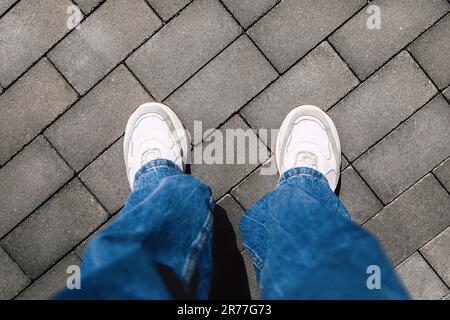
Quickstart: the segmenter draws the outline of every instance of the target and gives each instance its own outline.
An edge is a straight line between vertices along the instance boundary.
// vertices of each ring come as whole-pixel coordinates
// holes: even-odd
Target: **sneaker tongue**
[[[146,151],[142,156],[141,160],[141,164],[143,165],[151,161],[156,159],[161,158],[161,152],[160,150],[155,148],[156,149],[151,149]]]
[[[299,152],[297,155],[295,165],[297,167],[310,167],[316,169],[318,168],[318,159],[316,155],[310,152]]]

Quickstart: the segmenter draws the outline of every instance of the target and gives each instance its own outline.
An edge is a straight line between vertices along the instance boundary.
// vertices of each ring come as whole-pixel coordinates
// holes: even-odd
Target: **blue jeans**
[[[241,219],[240,228],[245,248],[252,257],[263,299],[406,299],[408,296],[376,240],[367,232],[352,222],[346,209],[329,187],[325,177],[319,172],[309,168],[293,168],[281,176],[277,187],[256,203]],[[209,187],[192,176],[182,173],[173,162],[166,160],[154,160],[142,167],[137,173],[134,188],[125,206],[114,222],[102,230],[89,243],[84,254],[81,270],[81,290],[66,290],[57,295],[56,299],[166,299],[189,298],[207,299],[209,295],[212,271],[212,234],[214,201]],[[368,272],[369,266],[376,266],[375,274]]]

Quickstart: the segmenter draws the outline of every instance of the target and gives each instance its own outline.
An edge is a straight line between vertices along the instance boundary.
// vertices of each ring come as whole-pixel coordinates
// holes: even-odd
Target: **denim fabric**
[[[254,205],[241,220],[240,226],[245,247],[252,256],[264,299],[344,299],[348,298],[365,299],[399,299],[408,298],[406,293],[378,244],[370,234],[351,222],[348,212],[329,187],[324,176],[310,168],[295,168],[284,173],[280,178],[278,186]],[[145,299],[208,298],[211,277],[212,211],[214,204],[210,188],[190,175],[183,174],[173,162],[166,160],[155,160],[143,166],[137,173],[134,188],[125,206],[114,222],[93,237],[86,248],[81,269],[81,290],[64,290],[56,299]],[[368,277],[367,270],[368,265],[378,265],[381,271],[381,290],[368,290],[366,283]]]
[[[166,160],[155,160],[143,166],[136,174],[134,188],[125,206],[114,221],[95,236],[87,245],[81,267],[81,290],[66,290],[57,298],[66,299],[159,299],[197,297],[203,299],[208,298],[211,270],[211,249],[212,211],[214,204],[210,188],[192,176],[182,173],[173,162]]]
[[[316,170],[301,167],[289,170],[282,175],[276,188],[256,203],[242,218],[240,224],[244,245],[252,257],[260,287],[262,299],[408,299],[407,294],[374,237],[350,220],[350,216],[341,202],[330,188],[325,177]],[[368,290],[367,281],[369,276],[367,268],[373,265],[380,267],[381,288]]]

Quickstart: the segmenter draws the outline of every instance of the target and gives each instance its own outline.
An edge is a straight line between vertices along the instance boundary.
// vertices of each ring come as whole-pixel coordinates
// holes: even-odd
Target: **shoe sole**
[[[175,130],[177,136],[180,142],[183,153],[183,170],[186,170],[186,165],[190,163],[191,159],[190,137],[188,132],[175,112],[169,106],[156,102],[149,102],[141,105],[137,107],[129,119],[126,126],[123,147],[124,157],[127,173],[128,171],[128,155],[131,138],[135,125],[139,120],[143,116],[150,113],[157,113],[168,116]]]
[[[332,151],[335,155],[338,169],[336,173],[336,182],[334,186],[330,186],[334,192],[336,188],[340,177],[341,155],[341,147],[338,133],[333,121],[328,115],[327,113],[317,106],[309,105],[300,105],[291,110],[284,120],[278,133],[275,149],[275,159],[278,171],[281,172],[281,164],[280,159],[281,150],[283,147],[283,142],[282,140],[285,135],[284,133],[290,129],[289,126],[295,122],[298,118],[308,116],[318,119],[324,127],[330,139],[332,146],[337,149]]]

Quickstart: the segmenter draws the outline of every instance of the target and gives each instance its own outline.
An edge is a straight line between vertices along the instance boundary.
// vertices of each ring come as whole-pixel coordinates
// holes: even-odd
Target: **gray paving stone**
[[[304,104],[313,104],[322,107],[325,111],[347,94],[352,89],[357,86],[358,81],[345,64],[327,42],[324,42],[315,49],[246,106],[241,112],[253,128],[258,129],[279,129],[285,117],[293,107]],[[270,141],[267,145],[271,146]],[[275,139],[271,142],[275,143]]]
[[[449,227],[419,250],[425,258],[448,286],[450,286],[450,227]]]
[[[351,215],[354,222],[362,224],[373,216],[383,208],[383,205],[376,197],[366,184],[352,167],[348,167],[341,175],[341,187],[339,197]]]
[[[234,151],[226,148],[225,143],[222,150],[215,142],[215,136],[210,136],[211,140],[198,145],[193,149],[193,158],[204,155],[202,163],[197,162],[192,165],[192,174],[196,177],[210,186],[212,190],[214,198],[219,199],[241,180],[255,169],[268,158],[268,150],[264,145],[257,137],[253,130],[251,130],[239,116],[235,115],[220,128],[215,131],[224,136],[227,129],[241,129],[248,133],[248,137],[243,144],[236,138],[234,145]],[[226,163],[226,157],[227,153],[235,156],[239,153],[241,157],[245,156],[244,163],[238,164],[236,156],[232,164]],[[218,154],[222,152],[223,156],[220,163],[212,163],[208,160],[209,156],[215,150]],[[239,144],[245,146],[245,155],[235,150],[240,150]],[[261,152],[261,157],[257,156],[257,152]],[[253,158],[258,161],[249,161]],[[255,148],[256,144],[259,147]]]
[[[257,170],[250,175],[244,180],[232,189],[232,194],[247,211],[250,207],[267,193],[274,189],[278,181],[279,176],[276,169],[272,172],[275,174],[261,174],[265,171],[270,172],[269,168],[271,165],[275,165],[272,158],[265,162],[262,167]]]
[[[440,299],[448,293],[450,292],[445,285],[422,257],[416,252],[410,257],[396,268],[397,273],[413,299],[420,300],[435,300]]]
[[[100,83],[47,129],[44,134],[73,168],[77,171],[81,169],[123,134],[128,119],[136,107],[143,103],[153,100],[151,97],[124,66],[120,65]]]
[[[449,102],[450,102],[450,85],[444,92],[443,90],[443,95],[446,97]]]
[[[72,5],[71,1],[67,0],[42,0],[40,1],[21,1],[6,14],[0,21],[0,55],[2,59],[0,66],[0,82],[4,87],[8,86],[66,34],[70,31],[67,27],[67,16],[66,11],[68,6]]]
[[[134,49],[138,47],[141,43],[160,27],[161,22],[144,0],[129,1],[125,0],[109,0],[91,15],[80,25],[80,29],[75,30],[55,47],[48,55],[50,59],[65,76],[78,92],[83,94],[110,71]]]
[[[11,6],[16,2],[19,0],[1,0],[0,3],[0,16],[6,12],[9,8]]]
[[[42,136],[40,136],[3,167],[0,170],[0,237],[2,237],[44,201],[68,181],[73,174],[72,170],[68,167],[55,151]]]
[[[450,197],[430,173],[393,202],[387,206],[363,226],[376,235],[380,240],[381,245],[383,246],[394,265],[397,265],[414,252],[450,225]]]
[[[438,96],[429,103],[354,163],[356,169],[385,204],[389,202],[420,178],[444,160],[450,155],[450,111],[450,106],[442,96]]]
[[[17,300],[47,300],[51,298],[62,290],[67,287],[67,280],[70,275],[67,271],[68,267],[74,265],[79,267],[81,262],[77,255],[72,252],[59,262],[42,276],[22,293],[17,297]]]
[[[168,20],[181,10],[182,8],[188,4],[191,0],[147,0],[147,1],[152,7],[160,16],[162,18],[166,21]]]
[[[83,13],[88,14],[102,2],[106,0],[73,0]]]
[[[117,216],[115,216],[111,218],[99,228],[94,232],[87,238],[76,247],[74,251],[81,260],[83,258],[84,252],[90,240],[95,236],[103,229],[107,226],[112,223]]]
[[[371,2],[371,5],[376,5],[380,7],[381,21],[381,29],[369,29],[366,24],[373,13],[367,13],[367,9],[362,10],[331,36],[330,41],[360,79],[365,79],[394,55],[428,28],[448,11],[450,7],[449,3],[445,0],[377,0]]]
[[[216,128],[232,114],[242,107],[278,76],[276,72],[269,63],[246,36],[242,36],[232,44],[205,67],[175,92],[166,100],[167,104],[173,108],[183,121],[184,125],[192,134],[195,121],[202,121],[203,130]],[[195,137],[193,143],[197,143],[201,141]]]
[[[93,192],[110,214],[116,213],[123,205],[128,197],[131,190],[128,182],[124,163],[123,152],[123,138],[115,143],[108,149],[97,159],[81,172],[80,179],[84,182],[91,192]]]
[[[346,158],[342,155],[341,158],[341,171],[342,171],[348,167],[349,165],[349,163]]]
[[[132,71],[158,100],[162,100],[217,54],[242,32],[240,27],[217,0],[199,0],[192,4],[133,54],[126,62]]]
[[[93,233],[92,235],[77,246],[74,251],[81,260],[83,259],[84,252],[88,243],[92,238],[92,236],[96,234],[97,233]]]
[[[229,220],[233,228],[234,232],[236,236],[236,244],[239,251],[243,250],[243,245],[241,236],[239,228],[239,221],[245,212],[231,195],[227,194],[227,195],[217,202],[217,205],[224,209],[226,212]]]
[[[334,121],[338,130],[344,155],[351,161],[355,159],[394,128],[415,111],[421,107],[437,93],[436,89],[428,78],[407,52],[402,52],[379,71],[330,110],[330,114]]]
[[[446,296],[441,299],[443,300],[450,300],[450,294],[446,295]]]
[[[446,53],[449,5],[442,0],[376,0],[372,4],[382,4],[382,31],[355,30],[343,38],[358,41],[368,34],[370,38],[347,50],[365,73],[380,61],[386,62],[400,50],[409,44],[408,49],[428,76],[406,54],[394,64],[400,65],[383,74],[383,69],[349,94],[360,82],[326,40],[311,52],[308,52],[352,14],[348,8],[362,11],[347,24],[363,14],[367,20],[366,1],[325,3],[325,0],[284,0],[279,7],[289,7],[285,14],[276,13],[278,6],[256,23],[278,0],[109,0],[120,6],[101,4],[105,0],[62,0],[78,4],[91,17],[81,25],[91,26],[84,32],[75,30],[68,38],[77,38],[75,44],[66,44],[61,60],[87,90],[102,79],[101,82],[72,107],[78,111],[66,110],[77,96],[43,55],[69,31],[66,26],[67,12],[47,16],[58,8],[34,10],[57,0],[21,1],[11,10],[4,9],[16,0],[0,0],[0,27],[6,18],[8,26],[16,28],[7,34],[0,33],[0,49],[7,37],[8,45],[19,53],[18,66],[0,66],[0,239],[15,236],[8,247],[28,265],[46,265],[47,272],[28,288],[30,281],[13,259],[0,247],[0,298],[13,298],[23,290],[18,298],[46,298],[56,292],[67,276],[63,267],[66,259],[82,255],[85,246],[95,233],[110,222],[105,219],[89,224],[93,226],[88,232],[84,219],[72,208],[88,201],[80,200],[79,192],[92,197],[90,190],[110,214],[118,211],[130,191],[124,177],[121,138],[127,118],[138,104],[153,99],[123,65],[104,79],[102,78],[132,53],[140,44],[144,44],[126,63],[128,64],[152,43],[152,56],[143,54],[132,70],[160,101],[181,85],[173,95],[177,95],[177,112],[185,121],[204,120],[203,128],[246,126],[237,113],[239,111],[255,129],[277,129],[290,108],[306,102],[322,106],[326,111],[348,94],[353,103],[344,116],[355,122],[340,123],[339,131],[348,130],[342,145],[352,151],[362,149],[348,159],[359,172],[358,160],[369,158],[361,174],[370,185],[370,189],[343,156],[341,198],[359,223],[369,220],[397,264],[412,254],[420,257],[405,267],[408,287],[413,287],[414,296],[450,298],[449,290],[442,286],[448,280],[450,184],[449,107],[440,96],[432,103],[442,105],[416,110],[438,93],[427,78],[432,78],[450,103]],[[238,219],[246,208],[272,189],[278,176],[259,176],[260,165],[199,165],[192,171],[213,186],[215,197],[225,209],[236,232]],[[44,132],[77,172],[88,190],[69,193],[79,200],[58,200],[51,213],[38,213],[58,198],[65,188],[54,195],[74,174],[42,136],[31,141],[65,111],[69,112]],[[261,91],[279,76],[245,35],[209,63],[207,63],[243,31],[222,5],[225,5],[244,28],[258,29],[266,47],[260,46],[283,72],[303,55],[310,53],[261,94]],[[253,278],[249,278],[253,297],[259,296],[251,260],[243,253]],[[164,21],[171,20],[150,40],[149,37],[161,23],[149,9],[148,2]],[[390,205],[374,216],[382,206],[370,190],[386,193],[381,199]],[[61,224],[76,225],[77,235],[66,235]],[[3,69],[12,77],[10,84],[3,85]],[[398,198],[395,198],[423,176],[434,171]],[[160,97],[158,85],[153,90],[146,81],[152,84],[166,84]],[[386,18],[384,9],[400,9]],[[98,54],[95,47],[107,44]],[[36,214],[45,217],[34,223]],[[183,82],[198,71],[200,72],[186,83]],[[32,224],[32,232],[22,226]],[[259,132],[262,141],[271,142]],[[376,56],[364,56],[368,50]],[[404,123],[401,123],[413,113],[419,111]],[[242,248],[241,239],[237,239],[239,249]],[[53,242],[61,242],[56,250]],[[62,262],[47,270],[62,258]]]
[[[260,289],[256,279],[256,275],[252,261],[252,260],[248,253],[244,250],[242,253],[243,258],[245,265],[250,292],[252,301],[253,300],[258,300],[260,296]]]
[[[0,141],[0,164],[3,164],[22,148],[25,144],[29,142],[57,117],[65,111],[77,98],[77,94],[50,63],[44,58],[35,65],[21,78],[10,87],[4,94],[0,96],[0,111],[2,115],[0,118],[0,135],[2,138]]]
[[[450,193],[450,158],[446,160],[436,168],[435,168],[433,172],[438,179]]]
[[[64,256],[93,231],[108,219],[108,214],[82,184],[77,177],[43,205],[32,215],[17,227],[2,240],[2,245],[30,277],[35,279],[39,276],[48,268]]]
[[[290,0],[285,0],[276,7],[249,29],[249,34],[251,37],[280,72],[283,72],[309,51],[326,38],[329,34],[343,23],[362,7],[366,1],[362,0],[337,0],[333,1],[321,0],[308,0],[304,1]]]
[[[0,300],[12,299],[30,283],[29,279],[19,267],[8,255],[0,246]]]
[[[448,15],[436,24],[420,37],[412,43],[409,49],[410,52],[440,89],[446,88],[450,83],[450,61],[449,57],[450,49],[450,15]]]
[[[249,0],[223,0],[224,5],[225,5],[244,28],[247,28],[257,20],[265,14],[276,4],[280,2],[279,0],[261,0],[257,1]]]

